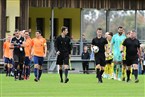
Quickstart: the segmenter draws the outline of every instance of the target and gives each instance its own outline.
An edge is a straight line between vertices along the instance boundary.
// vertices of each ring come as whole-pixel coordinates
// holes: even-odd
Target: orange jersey
[[[27,40],[26,38],[25,45],[25,49],[24,47],[25,52],[25,56],[27,56],[27,57],[31,55],[32,42],[32,40],[33,39],[29,38]]]
[[[10,56],[10,42],[6,41],[5,41],[3,45],[4,53],[4,57],[5,57],[9,58]]]
[[[45,52],[45,49],[44,48],[46,44],[46,39],[42,38],[37,39],[39,38],[35,38],[32,40],[33,50],[33,55],[43,57]]]

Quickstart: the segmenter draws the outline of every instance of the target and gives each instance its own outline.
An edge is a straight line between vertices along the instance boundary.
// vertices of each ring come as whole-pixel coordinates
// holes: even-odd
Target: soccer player
[[[10,44],[11,36],[9,34],[6,40],[3,45],[3,49],[4,55],[3,55],[5,66],[6,72],[6,76],[10,76],[10,71],[11,73],[10,69],[11,69],[10,61],[9,57],[10,59]]]
[[[112,32],[107,32],[106,34],[106,38],[108,42],[108,43],[105,54],[106,58],[106,64],[104,73],[106,73],[102,75],[106,75],[103,77],[110,79],[112,77],[113,71],[112,63],[113,59],[113,55],[111,51],[111,41],[113,34]]]
[[[18,79],[18,73],[19,75],[19,80],[20,80],[24,79],[22,77],[23,66],[25,54],[24,49],[24,44],[25,40],[24,37],[21,36],[19,30],[15,30],[15,36],[12,38],[11,42],[11,46],[9,47],[13,49],[14,66],[15,70],[14,71],[15,80]]]
[[[105,37],[104,39],[102,36],[102,28],[98,28],[96,32],[97,36],[97,37],[92,40],[92,48],[94,46],[98,46],[99,50],[96,54],[95,52],[95,56],[96,68],[96,78],[98,78],[98,83],[103,83],[102,79],[102,75],[104,71],[105,63],[105,49],[108,43]]]
[[[25,45],[25,56],[24,69],[25,69],[24,72],[24,79],[28,80],[27,79],[29,78],[30,74],[29,75],[30,69],[30,61],[32,57],[31,55],[32,45],[32,40],[29,35],[29,32],[27,31],[25,31],[24,34],[26,40]]]
[[[122,57],[122,63],[123,61],[122,70],[122,81],[125,81],[126,75],[126,47],[124,47]],[[126,33],[126,38],[129,38],[130,36],[130,31]],[[121,46],[122,48],[122,43]],[[130,77],[131,79],[131,76]]]
[[[41,30],[40,32],[39,30],[35,32],[35,35],[36,37],[32,39],[32,50],[31,55],[33,56],[34,60],[34,73],[35,77],[34,81],[38,82],[40,80],[42,73],[42,66],[44,58],[45,57],[46,57],[47,52],[47,48],[46,39],[44,39],[41,35]]]
[[[123,53],[124,45],[126,48],[126,62],[127,68],[126,72],[127,76],[127,82],[131,81],[130,80],[130,71],[131,73],[130,69],[133,64],[133,71],[135,78],[135,83],[138,83],[139,82],[138,75],[138,57],[140,59],[141,52],[140,51],[140,43],[138,39],[136,39],[136,35],[135,31],[131,31],[130,33],[130,37],[125,39],[122,45],[123,45],[121,49],[121,53]]]
[[[84,73],[89,74],[89,70],[88,72],[89,67],[90,53],[88,51],[88,47],[86,46],[84,46],[84,51],[82,53],[81,58],[83,61],[82,60],[83,73],[86,74]]]
[[[124,30],[123,27],[119,26],[118,29],[118,33],[117,33],[114,35],[113,36],[111,41],[113,54],[114,68],[114,77],[115,81],[116,79],[120,81],[121,81],[122,69],[122,63],[121,65],[122,61],[122,56],[120,52],[120,48],[122,43],[126,37],[124,33],[123,34]]]
[[[61,33],[62,31],[61,35],[60,35],[56,38],[55,45],[56,52],[57,56],[57,63],[59,66],[59,72],[60,78],[60,82],[63,83],[63,66],[64,64],[64,68],[65,80],[64,82],[67,83],[69,80],[68,76],[68,72],[69,60],[71,52],[71,48],[72,46],[70,37],[67,36],[68,32],[68,28],[64,26],[61,28]]]

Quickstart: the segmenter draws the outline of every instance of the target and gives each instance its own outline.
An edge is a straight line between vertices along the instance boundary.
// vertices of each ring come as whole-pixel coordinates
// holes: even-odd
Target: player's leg
[[[108,78],[108,71],[109,67],[108,66],[109,64],[108,63],[105,65],[103,77],[106,78]]]
[[[63,68],[62,64],[59,64],[59,70],[60,82],[63,83]]]
[[[83,73],[85,74],[85,62],[82,62]]]
[[[30,61],[29,57],[25,57],[25,79],[27,80],[29,76],[29,69],[30,65],[29,67]]]
[[[89,74],[89,62],[86,62],[86,73]]]
[[[57,58],[57,63],[55,63],[59,66],[59,70],[60,82],[63,83],[63,65],[62,67],[63,63],[63,56],[62,55],[58,55]]]
[[[133,64],[134,75],[135,79],[135,83],[138,83],[139,82],[138,77],[138,64]]]
[[[18,79],[18,69],[19,61],[18,63],[19,59],[17,54],[14,54],[13,59],[14,57],[14,76],[15,80]]]
[[[108,79],[111,79],[112,75],[112,59],[108,61]]]
[[[43,57],[39,57],[38,63],[39,61],[38,65],[39,63],[38,68],[39,71],[38,72],[38,80],[40,80],[42,73],[42,67],[44,58]]]
[[[104,72],[106,62],[105,61],[105,56],[102,55],[101,57],[100,64],[100,72],[99,79],[100,77],[100,82],[103,83],[102,76]]]
[[[36,56],[32,57],[34,58],[34,74],[35,78],[34,81],[36,81],[37,83],[38,79],[38,57]]]
[[[65,78],[65,82],[66,84],[69,80],[68,76],[68,72],[69,60],[69,54],[65,54],[64,57],[64,70]]]
[[[8,58],[5,57],[4,60],[4,64],[6,75],[7,77],[8,75],[8,67],[9,61],[8,63]]]
[[[122,73],[122,63],[120,61],[118,64],[118,80],[121,81]]]
[[[20,66],[19,71],[20,75],[19,73],[19,80],[23,80],[23,73],[24,61],[24,56],[19,56],[19,66]]]
[[[69,81],[68,76],[68,65],[66,64],[64,64],[64,69],[65,79],[65,83],[67,83]]]
[[[128,57],[126,57],[126,70],[127,80],[125,81],[130,82],[131,69],[132,65],[132,60]]]

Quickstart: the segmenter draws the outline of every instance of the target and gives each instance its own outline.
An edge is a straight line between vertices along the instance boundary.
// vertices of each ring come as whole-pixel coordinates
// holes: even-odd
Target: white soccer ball
[[[94,53],[98,53],[99,49],[99,47],[97,46],[93,46],[93,48],[92,48]]]

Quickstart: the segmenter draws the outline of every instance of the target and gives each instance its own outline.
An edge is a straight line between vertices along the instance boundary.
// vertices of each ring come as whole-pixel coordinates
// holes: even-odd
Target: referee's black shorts
[[[105,66],[106,63],[105,58],[105,54],[103,53],[96,53],[95,55],[95,59],[96,65],[100,64],[100,66]]]
[[[137,55],[135,56],[126,56],[126,64],[127,66],[131,66],[133,64],[138,64],[138,56]]]
[[[60,55],[57,56],[57,65],[61,65],[66,64],[64,65],[69,65],[69,53],[67,52],[61,52]]]

